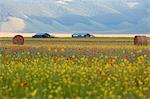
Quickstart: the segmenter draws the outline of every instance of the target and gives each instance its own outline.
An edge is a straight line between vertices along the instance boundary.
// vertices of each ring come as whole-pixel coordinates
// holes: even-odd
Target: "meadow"
[[[131,38],[111,38],[113,39],[105,38],[79,39],[60,38],[50,39],[36,39],[26,38],[26,43],[22,46],[11,45],[11,39],[7,38],[1,38],[0,53],[0,99],[71,99],[122,99],[150,99],[150,46],[134,46]]]

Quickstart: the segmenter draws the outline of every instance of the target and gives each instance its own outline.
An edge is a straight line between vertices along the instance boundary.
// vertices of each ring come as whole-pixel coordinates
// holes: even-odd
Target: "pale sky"
[[[72,32],[83,32],[106,33],[119,33],[117,34],[125,33],[129,33],[133,34],[138,33],[138,34],[143,33],[149,34],[150,32],[150,0],[35,0],[1,0],[0,3],[0,32]]]

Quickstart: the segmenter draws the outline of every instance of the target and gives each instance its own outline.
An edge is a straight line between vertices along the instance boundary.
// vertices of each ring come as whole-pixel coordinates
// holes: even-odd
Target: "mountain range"
[[[133,33],[140,34],[140,33],[149,34],[150,32],[150,1],[148,0],[1,0],[0,3],[0,32],[53,32],[58,33],[56,32],[62,33],[79,32],[102,33],[126,33],[135,34]]]

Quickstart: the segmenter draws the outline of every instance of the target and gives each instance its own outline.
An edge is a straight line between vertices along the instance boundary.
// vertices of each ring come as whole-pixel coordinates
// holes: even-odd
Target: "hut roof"
[[[75,33],[72,35],[89,35],[89,33]]]
[[[50,35],[47,33],[36,33],[36,35]]]

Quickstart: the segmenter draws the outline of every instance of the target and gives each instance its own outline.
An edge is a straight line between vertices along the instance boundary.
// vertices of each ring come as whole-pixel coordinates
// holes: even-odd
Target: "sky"
[[[29,0],[0,0],[0,32],[34,32],[45,32],[66,33],[83,32],[105,34],[115,33],[120,34],[150,34],[150,0]]]

